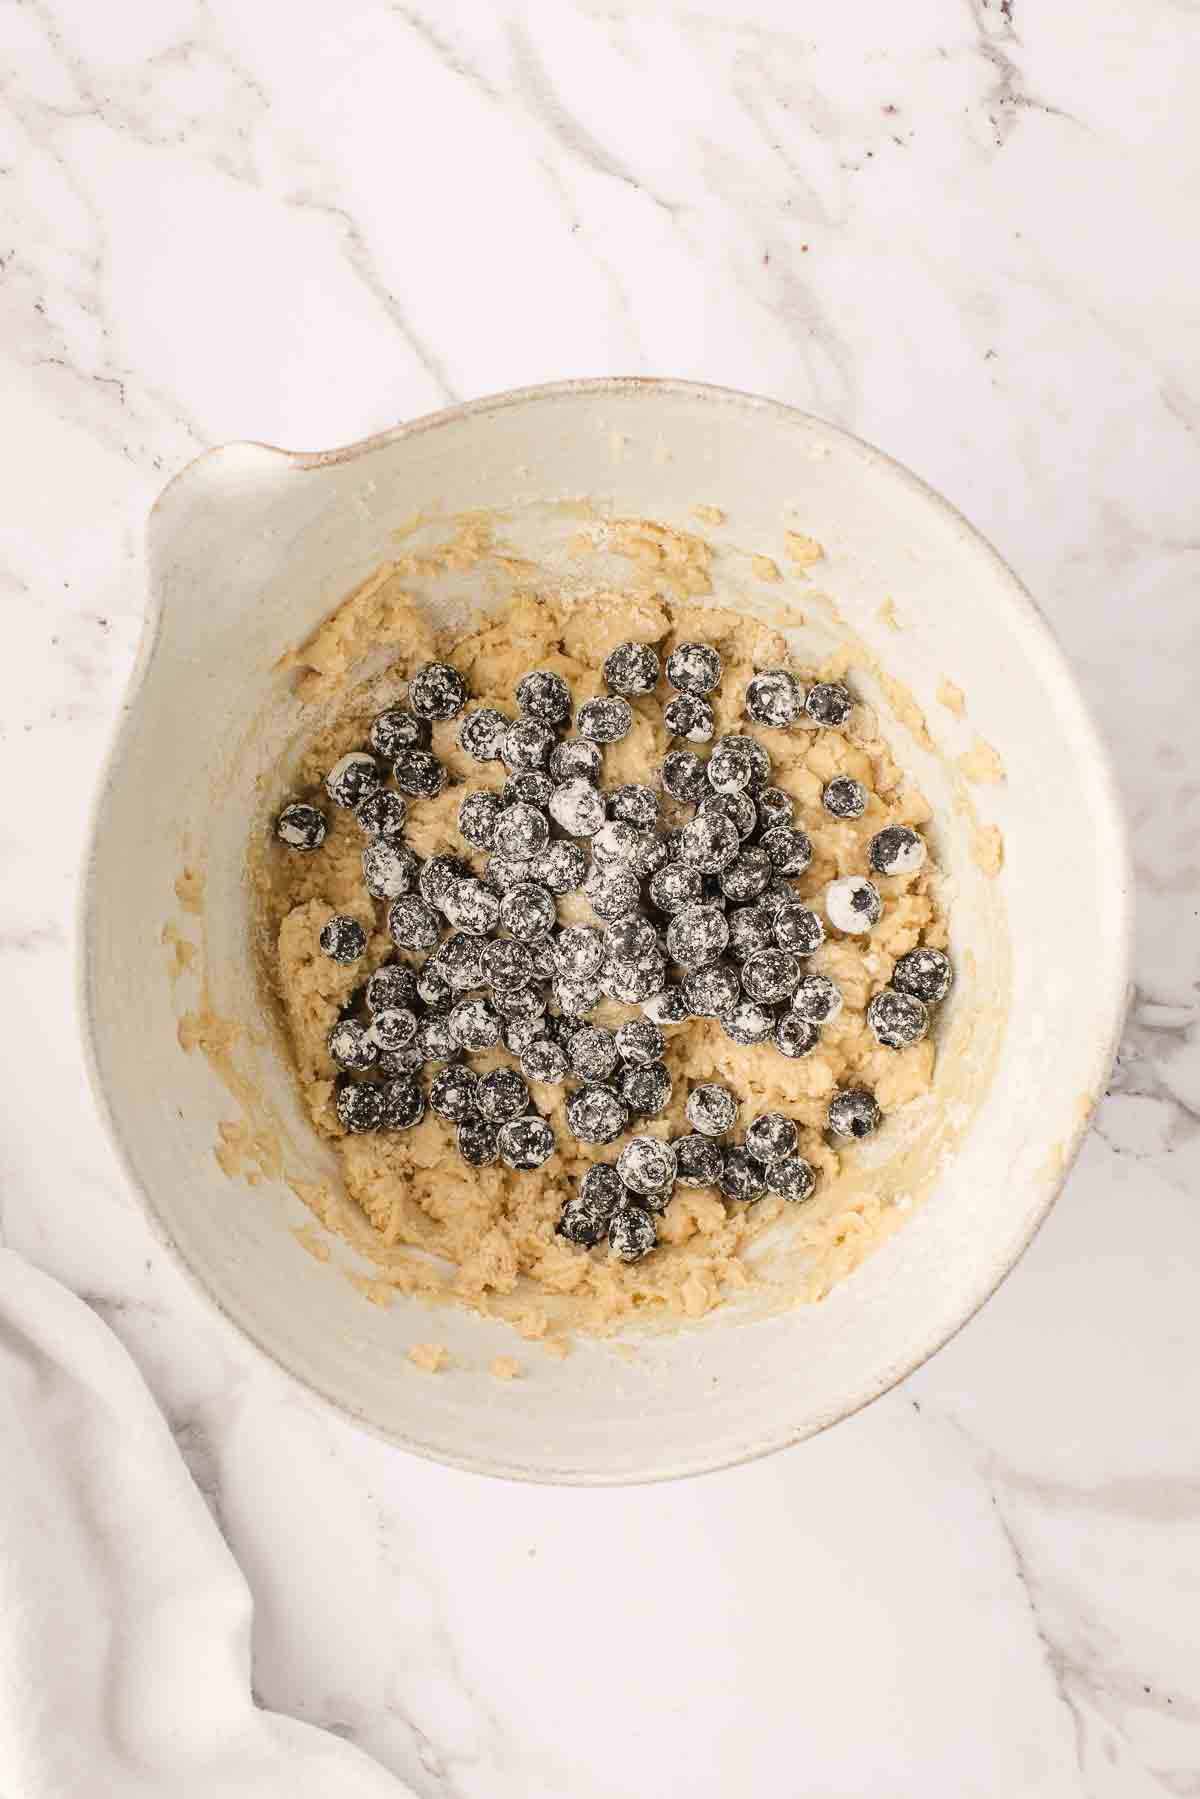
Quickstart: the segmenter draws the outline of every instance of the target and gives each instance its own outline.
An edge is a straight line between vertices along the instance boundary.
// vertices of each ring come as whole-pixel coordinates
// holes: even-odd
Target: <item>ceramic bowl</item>
[[[307,1388],[396,1444],[465,1468],[520,1478],[596,1484],[662,1478],[723,1466],[796,1442],[856,1409],[913,1369],[970,1317],[1019,1257],[1059,1189],[1110,1065],[1126,999],[1131,885],[1122,821],[1107,759],[1058,647],[1016,577],[959,514],[906,470],[837,428],[769,401],[685,383],[610,379],[529,390],[461,406],[331,454],[296,454],[244,443],[205,454],[172,482],[153,511],[148,538],[149,602],[143,644],[97,804],[87,864],[82,927],[82,1007],[96,1087],[119,1152],[156,1228],[200,1288],[243,1333]],[[644,516],[695,531],[698,501],[723,509],[716,540],[764,551],[786,565],[784,528],[811,533],[826,546],[818,587],[837,601],[822,617],[826,639],[852,633],[911,694],[886,727],[938,806],[937,849],[955,887],[954,945],[994,1050],[969,1099],[956,1098],[957,1142],[905,1224],[820,1304],[781,1310],[749,1302],[635,1341],[622,1360],[608,1344],[583,1341],[556,1362],[494,1320],[401,1298],[382,1310],[346,1279],[340,1243],[323,1264],[304,1247],[306,1212],[285,1179],[239,1179],[236,1140],[219,1163],[220,1127],[239,1120],[238,1099],[202,1054],[180,1048],[180,1014],[197,1007],[195,971],[167,980],[163,926],[198,944],[212,1009],[241,1023],[241,1099],[272,1116],[288,1174],[328,1172],[328,1152],[306,1127],[254,963],[245,846],[282,794],[298,724],[292,677],[280,660],[394,548],[400,521],[482,508],[504,518],[507,543],[548,567],[570,554],[553,522],[575,519],[585,498],[593,516]],[[979,734],[1000,753],[1007,780],[966,793],[953,768]],[[964,990],[940,1059],[949,1079],[972,1053]],[[981,824],[1003,833],[1003,871],[989,881],[971,855]],[[406,1359],[414,1341],[444,1343],[453,1365],[433,1378]],[[528,1375],[503,1389],[487,1370],[494,1355],[517,1353]],[[967,694],[965,721],[938,702],[946,674]],[[746,578],[737,603],[768,611],[773,597]],[[471,600],[469,581],[427,603],[461,608]],[[178,877],[185,864],[204,872],[203,901]]]

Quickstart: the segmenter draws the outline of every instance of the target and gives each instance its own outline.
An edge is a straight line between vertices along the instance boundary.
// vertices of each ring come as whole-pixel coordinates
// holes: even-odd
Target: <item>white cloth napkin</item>
[[[402,1799],[411,1792],[344,1740],[255,1706],[250,1693],[250,1594],[135,1367],[117,1339],[81,1301],[10,1251],[0,1250],[0,1790],[6,1799]]]

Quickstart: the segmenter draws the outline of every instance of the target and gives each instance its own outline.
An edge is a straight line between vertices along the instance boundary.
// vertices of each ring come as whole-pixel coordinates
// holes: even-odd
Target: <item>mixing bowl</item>
[[[1126,998],[1131,879],[1109,764],[1058,648],[1016,577],[958,513],[895,462],[831,425],[760,398],[685,383],[610,379],[521,391],[455,408],[340,451],[304,455],[243,443],[204,454],[167,487],[149,522],[147,623],[137,667],[96,805],[82,916],[82,1008],[96,1088],[117,1148],[157,1230],[204,1293],[265,1353],[313,1392],[397,1444],[463,1467],[518,1478],[594,1483],[655,1479],[718,1467],[795,1442],[853,1411],[915,1367],[969,1318],[1018,1258],[1058,1191],[1110,1065]],[[883,1145],[879,1176],[906,1222],[819,1304],[782,1306],[780,1285],[670,1330],[625,1329],[621,1346],[584,1338],[560,1361],[518,1342],[504,1322],[399,1296],[385,1308],[368,1264],[321,1232],[295,1192],[330,1176],[331,1156],[305,1123],[256,958],[246,844],[286,791],[287,764],[305,727],[286,655],[375,567],[468,511],[496,520],[507,554],[427,585],[424,601],[449,621],[530,576],[574,581],[583,538],[602,556],[606,519],[641,517],[712,537],[719,597],[767,616],[786,599],[797,654],[843,640],[857,645],[861,681],[897,751],[935,802],[934,842],[952,888],[953,949],[961,971],[933,1088],[929,1180],[906,1185]],[[446,1372],[421,1373],[406,1352],[422,1340],[446,1346]],[[794,569],[787,531],[819,539],[824,560]],[[515,1351],[527,1374],[502,1388],[488,1365]],[[750,551],[771,557],[790,577],[773,586]]]

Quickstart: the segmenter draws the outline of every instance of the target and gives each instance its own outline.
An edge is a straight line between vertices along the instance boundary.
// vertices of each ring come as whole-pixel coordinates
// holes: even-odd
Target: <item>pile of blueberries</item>
[[[363,879],[397,948],[420,960],[379,967],[329,1035],[330,1056],[343,1072],[335,1103],[347,1132],[412,1128],[427,1109],[418,1073],[434,1069],[427,1105],[456,1126],[459,1152],[471,1166],[541,1167],[555,1148],[552,1128],[532,1110],[527,1082],[579,1081],[566,1104],[567,1126],[581,1143],[610,1144],[636,1119],[660,1115],[672,1097],[661,1026],[713,1018],[736,1045],[767,1043],[791,1059],[808,1054],[843,1001],[835,982],[804,967],[826,936],[825,924],[790,883],[810,866],[813,850],[755,737],[715,734],[710,699],[723,674],[719,653],[704,643],[683,643],[667,657],[665,723],[675,738],[712,749],[672,748],[650,784],[629,783],[602,791],[603,746],[624,739],[634,723],[632,700],[655,691],[663,671],[654,647],[633,641],[616,647],[603,666],[608,695],[579,705],[558,673],[534,669],[516,684],[517,718],[488,707],[467,710],[467,686],[453,667],[433,662],[413,675],[407,707],[384,710],[370,726],[370,750],[345,754],[325,777],[329,799],[352,812],[364,834]],[[566,1239],[590,1246],[606,1231],[616,1255],[633,1262],[649,1251],[673,1184],[717,1185],[728,1199],[753,1200],[768,1190],[802,1201],[816,1182],[810,1165],[795,1155],[796,1127],[779,1113],[755,1120],[741,1147],[717,1145],[737,1114],[732,1094],[713,1086],[694,1088],[687,1109],[696,1133],[674,1144],[634,1135],[613,1166],[593,1166],[558,1225]],[[460,717],[459,745],[479,763],[500,760],[509,772],[504,788],[467,791],[457,813],[464,842],[488,856],[482,878],[457,856],[418,858],[403,840],[409,801],[439,794],[449,776],[431,747],[431,725]],[[953,975],[947,956],[921,947],[898,960],[891,985],[872,999],[867,1018],[880,1044],[897,1049],[920,1040]],[[827,729],[845,726],[855,702],[841,682],[805,686],[788,670],[761,671],[747,686],[746,714],[757,723],[783,730],[803,716]],[[882,917],[883,897],[867,874],[829,882],[824,916],[840,932],[867,933]],[[891,826],[871,837],[866,858],[873,874],[913,873],[925,862],[924,840],[907,826]],[[881,1112],[868,1089],[844,1089],[829,1103],[828,1128],[840,1138],[861,1138],[877,1128]],[[294,802],[276,820],[279,840],[296,851],[318,851],[328,828],[318,807]],[[348,966],[364,955],[369,935],[354,917],[331,915],[319,934],[321,951]],[[823,806],[837,818],[862,817],[870,797],[858,781],[840,776],[824,789]],[[643,1015],[612,1031],[588,1020],[604,996],[640,1006]],[[556,898],[582,888],[597,924],[558,926]],[[460,1058],[503,1044],[521,1064],[480,1075]],[[662,823],[662,794],[672,802],[673,823]]]

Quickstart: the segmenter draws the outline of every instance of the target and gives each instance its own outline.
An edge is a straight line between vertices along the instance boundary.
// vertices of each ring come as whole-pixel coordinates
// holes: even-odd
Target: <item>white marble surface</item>
[[[915,0],[903,7],[402,4],[265,0],[12,0],[0,13],[0,373],[3,381],[0,726],[10,778],[0,819],[3,1238],[88,1297],[136,1356],[256,1593],[256,1685],[264,1701],[348,1734],[430,1797],[772,1793],[1055,1799],[1200,1793],[1200,1306],[1200,1010],[1200,727],[1197,723],[1200,431],[1194,86],[1200,16],[1186,0],[1034,8],[1030,0]],[[139,634],[141,520],[163,479],[204,446],[245,436],[305,448],[341,443],[453,399],[544,379],[600,372],[675,373],[757,389],[824,413],[901,457],[964,508],[1024,575],[1060,633],[1115,750],[1134,829],[1141,894],[1136,1003],[1117,1074],[1062,1201],[1019,1270],[967,1331],[905,1386],[823,1439],[745,1470],[661,1489],[587,1493],[508,1488],[405,1459],[304,1402],[202,1309],[156,1249],[91,1112],[71,1013],[72,908],[86,804]]]

